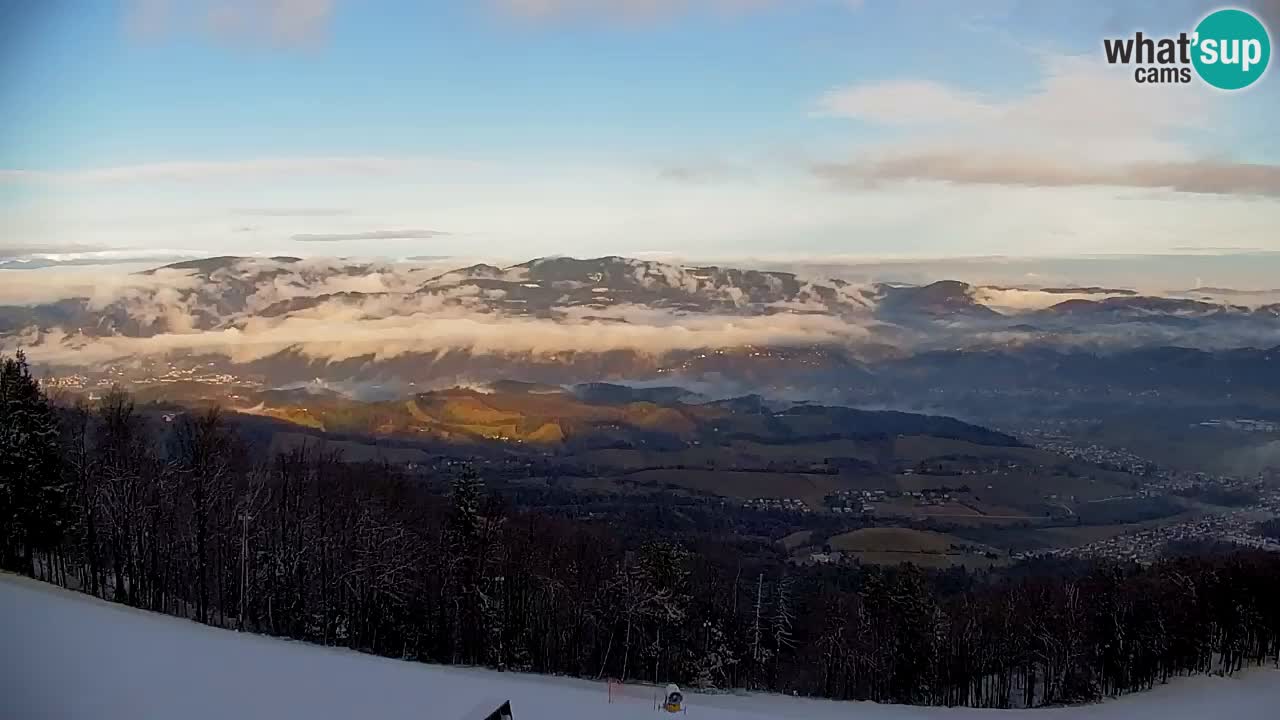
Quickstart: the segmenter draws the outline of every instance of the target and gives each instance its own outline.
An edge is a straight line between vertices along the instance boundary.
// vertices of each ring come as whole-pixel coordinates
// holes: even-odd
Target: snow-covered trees
[[[764,677],[774,650],[768,646],[768,609],[766,605],[763,573],[758,573],[751,612],[752,616],[750,628],[747,679],[748,686],[754,688],[767,686]]]
[[[653,680],[657,683],[664,658],[675,631],[684,620],[688,598],[686,561],[687,553],[683,548],[668,542],[651,542],[642,546],[638,552],[624,555],[612,577],[603,585],[595,602],[597,621],[609,630],[609,638],[602,661],[600,676],[609,665],[616,635],[621,645],[621,663],[618,678],[644,677],[644,672],[632,666],[632,659],[637,653],[652,660]]]
[[[792,602],[791,577],[784,575],[775,585],[775,598],[771,629],[772,641],[772,655],[773,661],[770,672],[769,683],[770,687],[777,687],[779,665],[785,653],[791,652],[795,646],[792,628],[794,621]]]
[[[450,482],[450,530],[453,535],[453,542],[463,546],[474,545],[479,539],[482,521],[481,509],[484,498],[484,482],[472,468],[465,468]]]
[[[233,439],[221,420],[219,411],[214,408],[197,417],[184,415],[178,419],[171,437],[173,446],[171,454],[184,486],[190,489],[190,494],[182,500],[189,502],[196,555],[197,619],[201,622],[208,622],[210,553],[210,517],[212,510],[221,499],[220,495],[229,489],[227,478],[231,468]]]
[[[740,661],[739,655],[719,621],[707,620],[703,624],[703,642],[702,651],[694,662],[695,671],[693,682],[695,686],[704,689],[723,688],[731,686],[730,679],[734,676],[736,667]]]
[[[465,468],[450,482],[450,506],[445,543],[446,582],[455,599],[448,614],[456,661],[472,664],[485,664],[505,668],[507,661],[506,643],[507,639],[506,579],[502,571],[504,548],[500,542],[504,520],[492,498],[486,497],[484,482],[471,468]]]
[[[35,575],[34,553],[50,550],[59,543],[66,528],[68,503],[66,479],[61,471],[59,451],[59,433],[55,417],[46,397],[31,374],[24,355],[19,351],[14,358],[0,357],[0,542],[0,563],[29,575]]]

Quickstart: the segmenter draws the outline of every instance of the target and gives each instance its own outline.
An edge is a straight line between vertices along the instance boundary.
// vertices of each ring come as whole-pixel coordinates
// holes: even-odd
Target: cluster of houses
[[[188,382],[221,385],[228,385],[249,384],[244,380],[233,374],[198,370],[193,368],[171,368],[163,374],[141,380],[143,384],[156,383],[165,384],[169,383]]]
[[[47,389],[57,388],[73,390],[92,388],[108,388],[113,385],[131,385],[168,384],[189,382],[218,385],[260,385],[255,381],[234,374],[215,371],[213,362],[197,367],[180,367],[172,363],[147,363],[142,369],[129,369],[111,366],[92,377],[79,373],[67,375],[42,377],[39,382]]]
[[[1024,439],[1029,440],[1039,448],[1074,459],[1105,467],[1112,468],[1138,475],[1144,475],[1152,472],[1154,465],[1148,460],[1122,448],[1114,448],[1096,444],[1079,443],[1065,437],[1051,434],[1030,434],[1024,434]]]
[[[1165,495],[1194,489],[1228,491],[1247,491],[1256,490],[1265,480],[1261,477],[1215,475],[1199,472],[1192,473],[1161,470],[1136,493],[1139,497]]]
[[[870,514],[876,511],[876,504],[904,498],[912,500],[917,507],[942,505],[953,501],[955,491],[945,488],[913,491],[887,490],[883,489],[869,490],[841,490],[826,497],[826,506],[831,512],[839,514],[858,513]]]
[[[844,554],[839,551],[833,551],[829,552],[814,552],[809,554],[808,558],[808,562],[814,564],[840,564],[844,559]],[[804,559],[792,562],[804,563]]]
[[[61,376],[48,376],[39,379],[39,383],[46,389],[81,389],[89,385],[90,379],[84,375],[76,374]]]
[[[919,463],[915,468],[902,470],[902,474],[907,475],[914,474],[940,476],[973,475],[1007,475],[1027,470],[1027,465],[1018,460],[1006,458],[964,456],[939,458]]]
[[[1280,422],[1276,422],[1251,419],[1240,418],[1236,419],[1216,419],[1197,423],[1200,427],[1228,429],[1249,432],[1263,432],[1267,433],[1280,432]]]
[[[1170,543],[1185,542],[1223,542],[1270,551],[1280,552],[1280,541],[1258,535],[1253,529],[1256,524],[1257,508],[1250,508],[1160,527],[1144,529],[1071,548],[1059,548],[1016,554],[1012,558],[1017,559],[1033,556],[1080,557],[1102,557],[1114,560],[1150,563],[1162,555]]]
[[[742,507],[747,510],[792,512],[793,513],[808,513],[812,510],[803,500],[795,498],[755,498],[744,503]]]

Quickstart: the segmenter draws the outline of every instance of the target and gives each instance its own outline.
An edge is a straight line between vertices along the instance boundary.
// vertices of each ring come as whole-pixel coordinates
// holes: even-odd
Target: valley
[[[1120,287],[995,287],[948,280],[917,284],[847,280],[779,271],[662,263],[621,257],[541,258],[510,266],[475,264],[440,273],[413,265],[285,258],[220,257],[176,263],[137,274],[117,301],[68,298],[59,304],[0,308],[8,344],[22,337],[49,393],[93,402],[122,386],[164,423],[197,408],[222,407],[262,458],[304,449],[339,453],[347,461],[388,463],[442,490],[461,466],[480,468],[490,486],[516,506],[593,522],[736,539],[757,553],[793,563],[861,563],[992,568],[1034,556],[1091,554],[1150,562],[1169,540],[1267,545],[1251,528],[1275,511],[1280,469],[1280,325],[1269,296],[1182,293],[1148,294]]]
[[[262,458],[302,450],[338,453],[345,461],[389,463],[430,485],[444,488],[459,466],[478,467],[491,487],[517,507],[567,516],[581,521],[661,527],[677,536],[736,537],[764,554],[802,564],[911,562],[926,567],[995,568],[1029,556],[1097,554],[1144,561],[1156,557],[1167,540],[1215,542],[1225,538],[1263,548],[1272,546],[1251,529],[1256,522],[1280,511],[1280,496],[1274,476],[1189,474],[1095,444],[1078,445],[1062,432],[1025,432],[1021,438],[946,417],[802,403],[769,402],[758,396],[711,400],[677,386],[636,387],[601,382],[568,387],[511,381],[419,393],[393,400],[363,401],[323,389],[265,390],[249,384],[139,383],[130,389],[163,422],[203,407],[221,406]],[[90,391],[61,387],[68,394]]]

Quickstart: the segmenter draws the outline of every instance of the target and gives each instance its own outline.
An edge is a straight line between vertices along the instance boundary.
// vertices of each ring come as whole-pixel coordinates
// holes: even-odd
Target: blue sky
[[[890,0],[143,0],[30,3],[0,2],[0,248],[39,250],[382,255],[678,254],[688,256],[1063,255],[1222,246],[1280,251],[1280,142],[1268,126],[1280,113],[1275,71],[1248,91],[1228,95],[1194,84],[1148,88],[1101,60],[1102,37],[1186,31],[1213,5],[1193,1],[1108,3]],[[1275,28],[1280,3],[1260,0],[1250,6]]]

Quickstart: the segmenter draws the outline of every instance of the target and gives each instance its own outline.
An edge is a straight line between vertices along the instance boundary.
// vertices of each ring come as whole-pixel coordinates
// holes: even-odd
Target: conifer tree
[[[56,418],[46,396],[32,375],[24,354],[20,350],[15,357],[0,360],[0,543],[0,560],[5,566],[34,577],[36,568],[35,557],[37,552],[56,547],[66,529],[68,503],[67,490],[59,466],[59,431]]]

